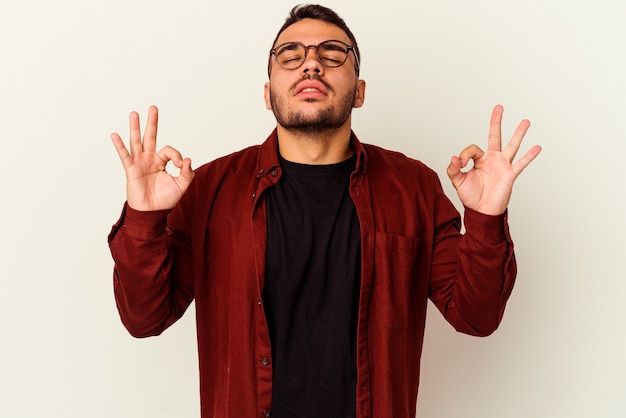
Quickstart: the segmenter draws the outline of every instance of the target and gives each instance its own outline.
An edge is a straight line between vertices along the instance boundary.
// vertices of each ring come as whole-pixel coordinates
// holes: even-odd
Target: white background
[[[144,120],[150,103],[161,107],[160,143],[176,146],[197,165],[265,139],[275,124],[271,113],[265,110],[262,96],[269,46],[294,2],[244,0],[237,2],[186,0],[162,3],[145,0],[0,0],[0,135],[2,148],[0,221],[0,417],[118,417],[199,417],[198,381],[193,309],[177,324],[157,339],[132,339],[120,324],[112,293],[112,263],[105,239],[124,202],[124,175],[108,134],[115,130],[127,138],[128,111],[139,110]],[[533,124],[521,152],[538,142],[544,151],[518,180],[510,207],[510,222],[519,261],[518,280],[501,327],[494,335],[483,340],[455,333],[430,306],[417,415],[424,418],[579,417],[626,417],[626,355],[625,214],[626,4],[623,0],[538,0],[338,1],[326,2],[347,20],[362,48],[362,76],[368,83],[366,105],[354,112],[354,128],[361,140],[404,152],[437,170],[454,203],[459,204],[444,175],[450,157],[472,142],[485,146],[489,116],[494,104],[505,105],[505,133],[510,135],[520,119],[529,118]]]

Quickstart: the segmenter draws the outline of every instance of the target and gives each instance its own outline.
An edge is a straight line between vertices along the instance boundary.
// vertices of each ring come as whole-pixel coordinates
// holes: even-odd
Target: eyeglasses
[[[316,45],[305,45],[299,42],[289,42],[281,44],[270,51],[270,56],[274,55],[277,62],[281,68],[288,70],[293,70],[299,68],[306,60],[308,50],[311,48],[315,49],[316,54],[318,61],[327,67],[332,68],[340,67],[346,62],[350,51],[354,54],[356,62],[355,67],[358,73],[359,65],[359,58],[353,46],[351,46],[341,41],[335,40],[329,40]]]

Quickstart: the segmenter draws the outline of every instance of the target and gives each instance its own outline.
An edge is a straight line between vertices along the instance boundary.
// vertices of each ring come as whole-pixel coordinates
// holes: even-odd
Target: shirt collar
[[[257,179],[268,173],[274,170],[280,166],[278,155],[278,140],[277,129],[274,129],[265,142],[261,145],[257,161],[256,172]],[[355,173],[366,169],[367,163],[367,155],[362,143],[359,140],[354,132],[351,132],[351,137],[350,141],[353,151],[356,155],[356,164]]]

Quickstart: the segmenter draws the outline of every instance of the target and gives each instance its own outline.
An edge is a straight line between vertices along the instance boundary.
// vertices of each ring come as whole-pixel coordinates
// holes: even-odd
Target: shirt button
[[[278,174],[278,172],[275,168],[271,173],[273,177],[276,177]]]
[[[270,362],[268,358],[265,357],[261,359],[261,363],[264,367],[265,366],[269,365]]]
[[[263,413],[263,417],[268,418],[270,417],[270,412],[268,411],[264,411]]]
[[[259,176],[264,174],[266,172],[262,169],[258,171],[258,174]]]

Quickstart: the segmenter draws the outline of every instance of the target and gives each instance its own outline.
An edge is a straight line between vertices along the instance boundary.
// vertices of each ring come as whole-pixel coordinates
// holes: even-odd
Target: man
[[[157,109],[151,106],[143,139],[137,113],[130,114],[130,153],[117,133],[111,136],[127,175],[127,205],[108,238],[115,264],[115,294],[122,321],[132,335],[139,337],[158,335],[182,316],[193,299],[196,303],[202,417],[411,417],[415,415],[421,353],[428,297],[458,331],[481,336],[491,334],[499,324],[515,278],[516,266],[505,215],[515,177],[541,152],[536,146],[514,164],[513,160],[530,122],[522,121],[503,152],[500,131],[502,107],[496,106],[492,114],[487,152],[472,144],[451,160],[447,172],[465,207],[466,234],[460,235],[460,216],[445,196],[435,173],[419,162],[375,146],[362,144],[351,130],[351,110],[364,104],[365,82],[359,79],[359,50],[353,34],[335,12],[317,5],[295,7],[279,32],[270,52],[265,100],[277,119],[277,128],[264,143],[211,162],[193,171],[190,160],[169,146],[156,151]],[[164,168],[169,161],[181,170],[177,178],[167,173]],[[474,168],[462,172],[471,159]]]

